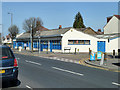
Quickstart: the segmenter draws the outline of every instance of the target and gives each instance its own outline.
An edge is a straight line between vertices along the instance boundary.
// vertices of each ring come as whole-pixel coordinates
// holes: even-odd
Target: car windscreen
[[[0,48],[0,60],[13,58],[14,57],[12,51],[11,52],[10,48]]]

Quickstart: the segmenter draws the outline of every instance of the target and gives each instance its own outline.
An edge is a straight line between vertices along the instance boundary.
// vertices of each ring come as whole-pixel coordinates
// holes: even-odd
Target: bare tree
[[[33,42],[34,36],[37,30],[38,32],[39,29],[43,24],[42,20],[38,17],[36,18],[32,17],[28,19],[26,19],[23,23],[23,28],[25,31],[30,33],[31,32],[32,39],[31,42],[31,49],[33,53]]]
[[[19,29],[16,25],[12,25],[12,26],[8,28],[9,33],[12,40],[12,45],[13,43],[13,39],[15,39],[17,34],[19,33]]]

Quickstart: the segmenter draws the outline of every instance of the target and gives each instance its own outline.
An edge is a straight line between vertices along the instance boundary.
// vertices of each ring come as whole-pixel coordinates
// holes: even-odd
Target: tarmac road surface
[[[19,79],[16,85],[13,85],[9,82],[5,82],[1,85],[3,85],[3,89],[12,88],[27,88],[31,89],[36,88],[118,88],[120,85],[118,81],[118,73],[109,71],[107,71],[99,69],[88,67],[73,63],[60,61],[56,60],[52,60],[48,58],[43,58],[35,56],[24,55],[20,54],[15,54],[16,57],[18,61],[19,69]]]

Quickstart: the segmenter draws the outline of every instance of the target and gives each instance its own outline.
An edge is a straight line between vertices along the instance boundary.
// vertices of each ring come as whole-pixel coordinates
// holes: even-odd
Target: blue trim
[[[67,44],[70,45],[92,45],[90,44]]]

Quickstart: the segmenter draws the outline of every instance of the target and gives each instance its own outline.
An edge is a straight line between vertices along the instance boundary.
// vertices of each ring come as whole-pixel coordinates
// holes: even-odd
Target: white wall
[[[120,33],[120,30],[119,31],[118,28],[120,29],[120,20],[116,17],[114,15],[109,22],[108,22],[104,28],[104,34],[111,34],[116,33]]]
[[[12,39],[10,37],[8,41],[6,37],[4,41],[1,42],[4,43],[8,43],[8,44],[12,43]]]
[[[108,53],[112,53],[114,49],[116,53],[118,53],[118,49],[120,49],[120,43],[119,45],[120,40],[120,36],[119,38],[116,38],[109,41],[111,42],[107,42],[106,46],[106,50]]]
[[[70,52],[75,52],[75,48],[79,49],[79,52],[89,52],[89,47],[92,51],[97,52],[97,41],[105,41],[105,39],[99,39],[95,37],[84,33],[76,30],[74,29],[70,29],[70,30],[66,32],[63,36],[62,41],[62,52],[64,52],[64,48],[66,47],[70,47],[71,48]],[[76,40],[90,40],[90,45],[68,45],[68,40],[73,40],[71,39]],[[69,52],[69,50],[66,50],[66,52]]]

